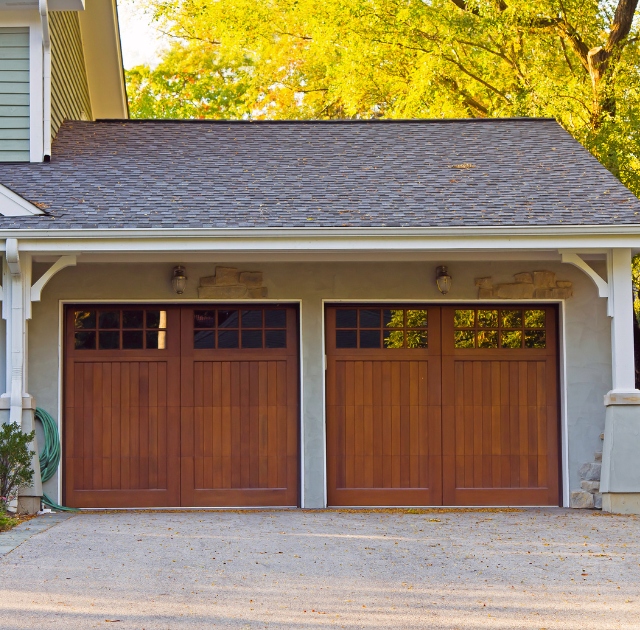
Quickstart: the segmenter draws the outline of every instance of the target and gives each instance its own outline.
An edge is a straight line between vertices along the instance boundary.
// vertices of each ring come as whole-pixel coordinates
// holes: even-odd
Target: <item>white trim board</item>
[[[508,232],[501,229],[461,228],[457,231],[449,228],[318,229],[314,231],[298,229],[158,230],[0,230],[0,251],[5,248],[4,239],[16,238],[20,240],[20,249],[35,254],[79,254],[83,253],[122,254],[157,254],[171,252],[180,255],[186,252],[193,254],[213,254],[220,258],[229,253],[291,253],[303,260],[311,254],[328,253],[368,254],[374,260],[383,252],[413,252],[419,255],[428,252],[438,252],[443,255],[459,252],[471,252],[514,251],[520,259],[523,250],[546,251],[557,254],[559,249],[593,253],[613,248],[625,248],[640,252],[640,226],[606,226],[602,228],[574,228],[568,231],[560,227],[540,228],[534,231],[514,227]]]
[[[43,211],[0,183],[0,215],[5,216],[23,216],[44,215]]]

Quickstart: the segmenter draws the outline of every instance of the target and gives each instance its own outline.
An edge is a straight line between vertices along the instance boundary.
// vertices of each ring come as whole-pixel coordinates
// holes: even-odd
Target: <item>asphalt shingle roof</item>
[[[94,229],[98,228],[367,227],[608,225],[640,223],[640,201],[553,120],[543,119],[476,120],[231,122],[215,121],[109,121],[64,123],[53,145],[52,161],[44,164],[0,164],[0,183],[45,209],[49,216],[0,217],[0,228]]]

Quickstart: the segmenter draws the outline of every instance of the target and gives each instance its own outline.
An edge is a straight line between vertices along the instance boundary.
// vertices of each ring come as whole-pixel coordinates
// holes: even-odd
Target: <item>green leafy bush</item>
[[[23,433],[19,425],[14,423],[0,425],[0,515],[5,512],[9,502],[16,498],[19,488],[28,487],[33,483],[33,471],[31,467],[31,462],[34,452],[29,449],[29,444],[34,440],[35,432],[27,434]]]
[[[0,514],[0,532],[8,531],[20,523],[19,519],[12,517],[8,515],[4,515]]]

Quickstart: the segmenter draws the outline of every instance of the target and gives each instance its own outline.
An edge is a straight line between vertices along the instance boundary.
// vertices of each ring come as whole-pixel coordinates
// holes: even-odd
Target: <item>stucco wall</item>
[[[198,278],[212,275],[216,265],[229,265],[245,270],[263,270],[269,299],[301,299],[302,359],[302,417],[304,444],[304,503],[307,508],[324,506],[324,460],[322,300],[443,300],[434,283],[435,263],[412,262],[364,263],[230,263],[218,261],[210,264],[186,264],[189,281],[187,290],[181,300],[187,302],[197,300]],[[511,282],[514,273],[544,269],[557,272],[558,279],[573,281],[574,296],[566,301],[563,315],[566,358],[567,423],[569,434],[569,484],[571,489],[579,488],[578,469],[582,463],[593,460],[593,451],[601,449],[599,437],[604,428],[603,395],[611,388],[610,329],[605,300],[598,298],[595,287],[588,277],[572,266],[546,262],[457,262],[442,260],[437,264],[447,264],[454,283],[447,300],[475,300],[477,295],[474,278],[492,276],[495,282]],[[172,300],[176,298],[170,286],[171,264],[80,264],[76,267],[63,270],[44,289],[42,302],[33,305],[33,319],[29,325],[29,369],[30,393],[36,397],[37,403],[58,418],[59,300]],[[57,497],[57,482],[54,478],[44,490]],[[34,269],[36,278],[43,267]]]

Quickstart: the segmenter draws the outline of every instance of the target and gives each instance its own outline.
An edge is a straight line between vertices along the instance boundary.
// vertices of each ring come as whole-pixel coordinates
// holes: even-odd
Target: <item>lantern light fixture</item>
[[[183,294],[186,288],[187,282],[187,277],[185,273],[185,268],[181,265],[174,267],[171,280],[172,286],[176,294],[181,295]]]
[[[448,274],[448,270],[446,266],[438,266],[436,269],[436,283],[439,290],[444,296],[450,291],[451,287],[452,277]]]

